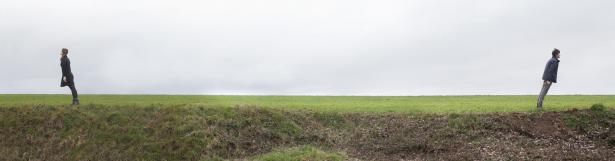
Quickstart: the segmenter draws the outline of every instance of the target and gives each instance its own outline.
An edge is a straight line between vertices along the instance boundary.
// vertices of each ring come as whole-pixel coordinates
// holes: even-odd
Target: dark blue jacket
[[[551,58],[547,63],[544,71],[542,79],[546,81],[550,81],[554,83],[558,82],[557,81],[557,75],[559,63],[560,62],[559,60],[555,58]]]

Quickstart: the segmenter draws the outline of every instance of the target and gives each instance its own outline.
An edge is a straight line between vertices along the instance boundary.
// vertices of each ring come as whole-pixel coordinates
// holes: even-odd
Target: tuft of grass
[[[582,131],[586,131],[589,128],[591,120],[591,116],[584,114],[578,114],[576,115],[570,115],[564,116],[563,120],[566,126]]]
[[[253,158],[250,160],[259,161],[289,161],[293,160],[302,161],[340,161],[344,160],[345,156],[339,153],[331,152],[327,152],[323,151],[311,146],[301,146],[303,147],[298,147],[286,149],[281,149],[259,156]]]
[[[327,112],[316,112],[312,114],[313,118],[321,123],[326,126],[339,127],[346,128],[350,128],[351,126],[349,122],[345,119],[343,115],[339,113]]]
[[[593,104],[588,110],[582,111],[578,111],[566,114],[563,118],[565,125],[572,128],[577,130],[578,132],[585,133],[591,138],[596,138],[603,141],[608,146],[615,146],[615,137],[614,132],[611,127],[615,127],[615,112],[611,110],[607,110],[605,106],[601,104]]]
[[[263,108],[256,106],[253,105],[249,106],[240,106],[236,107],[239,117],[231,120],[235,122],[237,127],[247,127],[255,125],[263,125],[265,132],[269,133],[273,136],[281,138],[291,138],[295,137],[301,133],[302,129],[291,119],[282,111],[268,108]]]
[[[301,133],[302,129],[292,120],[284,116],[286,115],[279,111],[269,110],[267,109],[263,111],[267,119],[264,120],[265,126],[266,128],[270,128],[273,132],[278,134],[279,135],[284,136],[293,137]]]
[[[448,123],[450,127],[452,127],[458,131],[456,132],[462,133],[466,133],[473,130],[484,127],[484,123],[479,116],[471,114],[449,114],[448,118]]]
[[[600,112],[605,111],[606,107],[602,104],[593,104],[590,108],[591,111]]]
[[[615,114],[610,111],[607,111],[605,106],[602,104],[594,104],[589,108],[589,112],[574,113],[564,116],[563,120],[568,127],[576,128],[577,129],[582,131],[586,131],[590,126],[591,125],[595,123],[608,123],[614,116],[615,118]]]

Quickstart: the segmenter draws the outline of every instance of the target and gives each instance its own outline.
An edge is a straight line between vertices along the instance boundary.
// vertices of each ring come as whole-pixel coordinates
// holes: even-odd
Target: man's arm
[[[62,75],[62,79],[65,83],[66,81],[66,77],[68,74],[68,69],[66,60],[64,58],[62,59],[61,60],[61,65]]]
[[[551,69],[552,61],[549,60],[549,62],[548,60],[545,66],[545,68],[543,72],[543,77],[541,78],[545,81],[550,81],[551,79]]]
[[[557,82],[557,76],[558,68],[558,64],[557,62],[553,62],[552,64],[551,71],[550,73],[553,80],[553,82]]]

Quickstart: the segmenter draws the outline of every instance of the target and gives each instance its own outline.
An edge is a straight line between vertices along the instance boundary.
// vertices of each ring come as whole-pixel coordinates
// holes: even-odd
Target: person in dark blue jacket
[[[552,57],[547,63],[542,77],[543,83],[543,85],[540,93],[538,97],[538,100],[537,105],[538,111],[542,111],[542,109],[543,101],[552,83],[557,83],[557,76],[558,68],[560,60],[559,61],[560,55],[560,50],[556,49],[555,48],[552,52]]]
[[[62,75],[60,87],[64,87],[67,86],[70,88],[73,99],[72,104],[74,105],[78,105],[79,103],[77,90],[76,90],[74,82],[74,77],[72,71],[71,72],[70,61],[68,57],[67,58],[68,51],[67,47],[62,49],[61,58],[61,63]]]

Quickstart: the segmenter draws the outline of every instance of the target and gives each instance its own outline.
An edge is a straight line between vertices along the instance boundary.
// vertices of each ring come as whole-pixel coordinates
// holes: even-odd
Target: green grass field
[[[392,112],[415,113],[461,113],[468,112],[473,113],[496,112],[529,112],[535,109],[536,96],[530,95],[479,96],[232,96],[210,95],[80,95],[82,105],[92,104],[107,105],[150,105],[154,104],[173,105],[194,105],[216,107],[231,107],[241,105],[252,105],[269,108],[279,108],[293,110],[312,110],[326,112]],[[574,108],[582,109],[587,108],[593,104],[600,103],[609,108],[615,107],[615,95],[548,95],[545,100],[544,107],[546,111],[563,110]],[[14,95],[6,94],[0,96],[0,105],[4,106],[19,105],[33,105],[37,104],[52,105],[63,105],[71,103],[70,95],[40,95],[22,94]]]
[[[546,112],[534,112],[536,96],[346,96],[262,96],[162,95],[80,95],[82,106],[70,106],[71,95],[0,95],[0,139],[0,160],[166,160],[170,161],[191,160],[246,160],[269,161],[304,160],[403,160],[539,160],[543,157],[555,160],[605,160],[614,155],[615,139],[613,128],[615,124],[615,96],[578,96],[574,95],[548,96],[545,103]],[[492,151],[497,155],[486,155],[485,149]],[[574,108],[590,110],[560,111]]]

